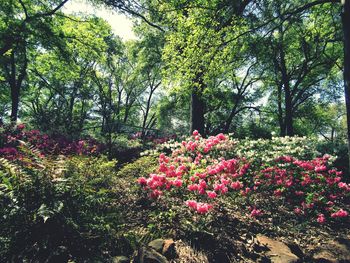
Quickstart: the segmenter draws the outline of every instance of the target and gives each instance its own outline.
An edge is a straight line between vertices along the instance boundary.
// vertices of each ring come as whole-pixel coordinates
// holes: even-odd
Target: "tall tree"
[[[272,3],[270,10],[263,10],[263,12],[277,15],[277,19],[270,23],[268,30],[268,37],[261,38],[261,47],[257,56],[259,61],[264,61],[265,71],[270,80],[266,85],[270,85],[274,89],[271,97],[277,104],[277,113],[281,136],[290,136],[294,135],[294,127],[293,123],[300,107],[314,96],[324,87],[320,83],[333,73],[332,68],[337,67],[337,63],[341,58],[341,49],[339,43],[333,40],[339,37],[338,31],[333,29],[333,24],[332,16],[325,15],[330,11],[321,9],[324,16],[321,17],[319,11],[315,12],[310,11],[304,14],[300,14],[292,19],[285,20],[284,15],[288,3],[276,1]]]
[[[58,42],[51,39],[57,34],[53,28],[52,18],[68,0],[54,1],[37,1],[20,0],[16,1],[1,1],[0,6],[1,13],[0,20],[0,62],[5,79],[10,90],[11,98],[11,121],[17,122],[21,90],[27,74],[28,62],[30,54],[32,49],[38,46],[47,46]]]

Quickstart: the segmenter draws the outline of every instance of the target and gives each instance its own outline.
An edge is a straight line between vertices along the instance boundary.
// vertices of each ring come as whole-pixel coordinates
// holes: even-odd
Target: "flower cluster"
[[[100,153],[105,147],[94,139],[90,138],[83,140],[71,140],[63,136],[51,136],[44,134],[37,130],[25,130],[25,124],[20,124],[15,127],[7,126],[9,127],[1,127],[0,140],[0,156],[1,156],[10,160],[14,160],[20,158],[21,154],[18,147],[21,141],[27,142],[45,154],[55,154],[72,155],[76,154],[81,155],[94,155]]]
[[[330,156],[325,155],[322,157],[309,160],[299,160],[289,156],[283,156],[275,159],[273,166],[268,166],[257,172],[254,177],[254,181],[258,186],[256,190],[258,192],[270,193],[276,198],[284,198],[297,215],[310,215],[317,214],[317,222],[322,223],[326,222],[326,218],[346,217],[348,213],[344,210],[338,208],[346,204],[350,195],[350,185],[342,181],[342,172],[330,167]]]
[[[211,210],[214,207],[212,201],[230,191],[241,192],[245,194],[250,190],[242,189],[243,185],[239,180],[246,175],[250,165],[245,159],[233,158],[227,160],[218,156],[217,150],[219,146],[226,143],[229,139],[224,134],[220,134],[204,139],[195,131],[192,138],[179,144],[177,149],[174,149],[170,157],[166,156],[163,152],[159,157],[159,165],[157,173],[153,173],[147,178],[142,177],[138,179],[138,183],[149,192],[152,198],[157,198],[167,193],[180,190],[185,199],[190,199],[184,202],[186,205],[199,213],[203,214]],[[202,200],[202,202],[191,199],[195,197]]]
[[[332,168],[332,157],[328,155],[307,160],[285,155],[263,162],[263,159],[255,160],[253,156],[246,158],[240,154],[239,158],[234,152],[230,155],[222,150],[228,145],[232,148],[237,142],[230,139],[226,135],[222,134],[204,139],[196,130],[190,139],[174,145],[171,154],[167,155],[163,153],[159,155],[159,166],[157,171],[146,178],[142,177],[138,179],[138,183],[147,191],[152,198],[166,197],[173,194],[180,198],[190,209],[202,214],[206,213],[215,208],[216,199],[223,198],[226,194],[231,194],[245,198],[249,196],[258,198],[262,196],[269,196],[273,200],[283,199],[286,206],[298,216],[317,217],[316,221],[321,224],[325,223],[329,218],[343,218],[348,216],[346,207],[350,194],[350,185],[342,181],[342,172]],[[256,207],[251,207],[249,211],[251,217],[258,217],[263,215],[265,211]]]

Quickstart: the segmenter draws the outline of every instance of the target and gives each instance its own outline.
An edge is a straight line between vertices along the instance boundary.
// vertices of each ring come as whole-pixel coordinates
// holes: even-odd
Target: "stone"
[[[175,242],[171,239],[156,239],[152,241],[147,245],[151,248],[165,256],[168,259],[172,259],[176,258],[177,255],[175,246]]]
[[[113,258],[113,263],[130,263],[130,259],[128,257],[124,256],[117,256]]]
[[[153,248],[147,247],[141,247],[137,252],[133,260],[134,263],[167,263],[169,262],[166,257],[159,253],[155,250]]]
[[[336,260],[334,255],[328,251],[322,250],[314,254],[313,259],[315,262],[332,263],[336,263],[339,261],[337,260]]]
[[[175,242],[171,239],[167,239],[165,240],[164,241],[164,245],[162,250],[162,254],[167,258],[169,259],[173,259],[177,257],[176,247],[175,246]]]
[[[315,262],[327,262],[331,263],[350,262],[350,240],[346,239],[340,239],[336,240],[332,240],[323,245],[316,249],[313,255],[313,258]]]
[[[150,242],[149,242],[148,246],[152,248],[158,252],[158,253],[162,253],[165,242],[165,240],[161,239],[156,239],[154,240]]]
[[[295,263],[300,261],[299,257],[297,255],[293,254],[291,250],[287,245],[282,242],[269,238],[263,235],[257,235],[257,240],[260,244],[265,245],[268,249],[268,251],[266,251],[266,255],[270,260],[273,263]]]

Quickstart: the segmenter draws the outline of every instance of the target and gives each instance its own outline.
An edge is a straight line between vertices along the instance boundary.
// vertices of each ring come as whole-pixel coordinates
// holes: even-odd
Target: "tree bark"
[[[191,134],[194,130],[196,130],[201,134],[204,136],[205,126],[204,122],[205,124],[204,111],[205,105],[201,97],[201,92],[198,91],[198,88],[194,89],[191,95],[191,107],[190,124],[191,122],[190,130]]]
[[[280,59],[280,67],[283,86],[285,98],[285,117],[284,121],[285,129],[285,134],[288,136],[292,136],[294,135],[293,126],[293,119],[292,102],[292,98],[290,84],[290,78],[288,74],[285,56],[284,49],[282,42],[279,43]],[[282,38],[283,36],[283,31],[281,27],[279,30],[281,34]]]
[[[285,121],[286,135],[288,136],[292,136],[294,135],[293,122],[292,102],[292,97],[291,97],[289,85],[288,84],[286,88],[285,86]]]
[[[11,67],[9,77],[10,75],[9,83],[11,91],[11,114],[10,116],[11,122],[16,122],[18,118],[20,92],[23,81],[26,76],[27,65],[26,48],[24,46],[23,61],[24,59],[23,64],[19,71],[18,76],[17,75],[17,71],[15,54],[13,53],[16,51],[12,51],[10,65]]]
[[[278,118],[280,129],[280,136],[284,137],[285,135],[286,137],[286,129],[284,120],[283,116],[282,101],[282,86],[280,85],[278,85],[278,91],[277,89],[278,95],[277,93],[278,99],[277,101],[278,105]]]
[[[17,85],[16,76],[16,70],[15,57],[14,52],[12,52],[11,57],[11,64],[10,77],[9,81],[11,94],[11,114],[10,116],[11,122],[15,122],[17,121],[18,113],[19,101],[19,97],[20,93],[19,88]]]
[[[342,16],[342,22],[344,38],[344,72],[343,70],[344,78],[344,84],[345,98],[347,117],[347,131],[348,143],[349,169],[350,167],[350,0],[345,0]]]
[[[150,93],[148,98],[144,115],[142,126],[142,134],[141,136],[144,140],[144,138],[146,134],[146,127],[147,121],[151,106],[152,97],[155,90],[155,88],[154,90],[152,86],[150,89]]]

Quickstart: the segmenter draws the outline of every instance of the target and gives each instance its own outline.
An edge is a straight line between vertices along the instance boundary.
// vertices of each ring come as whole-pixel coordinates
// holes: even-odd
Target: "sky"
[[[87,15],[95,15],[104,19],[110,24],[115,34],[121,37],[124,41],[136,39],[136,37],[132,30],[132,20],[124,15],[103,7],[95,7],[89,3],[83,0],[69,0],[64,6],[62,10],[64,13],[68,14],[81,13]]]

